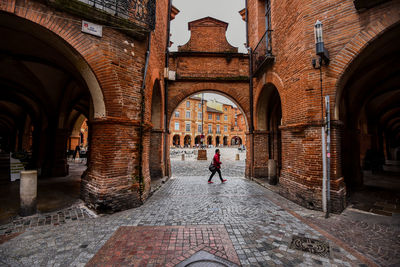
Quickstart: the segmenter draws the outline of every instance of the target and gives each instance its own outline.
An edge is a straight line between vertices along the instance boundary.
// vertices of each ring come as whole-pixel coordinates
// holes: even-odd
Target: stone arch
[[[93,104],[94,111],[93,118],[101,118],[107,115],[104,95],[98,79],[95,73],[104,71],[104,67],[96,63],[104,56],[102,54],[92,42],[90,38],[85,38],[79,27],[70,27],[67,32],[63,27],[59,27],[59,17],[53,16],[51,13],[35,12],[35,6],[30,6],[27,13],[22,11],[26,8],[16,9],[14,13],[8,13],[13,10],[1,5],[0,10],[7,12],[0,15],[6,21],[12,19],[14,23],[7,25],[13,25],[19,29],[23,28],[25,33],[34,33],[34,36],[45,42],[50,46],[55,48],[67,58],[80,74],[90,92]]]

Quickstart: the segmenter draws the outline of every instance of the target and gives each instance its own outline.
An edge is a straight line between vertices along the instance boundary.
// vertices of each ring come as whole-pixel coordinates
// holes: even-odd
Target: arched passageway
[[[201,145],[201,136],[199,135],[198,134],[195,138],[195,143],[196,147],[197,145]]]
[[[192,140],[190,139],[192,139],[190,135],[186,135],[184,138],[184,147],[191,147]]]
[[[152,127],[150,135],[150,143],[149,164],[150,176],[152,181],[160,179],[164,177],[164,173],[163,150],[164,152],[163,143],[163,130],[162,107],[163,109],[162,100],[161,87],[159,82],[157,79],[154,84],[152,92],[151,113],[151,119]]]
[[[223,138],[223,145],[226,146],[228,145],[228,138],[229,137],[225,136]]]
[[[220,146],[220,136],[218,136],[215,138],[216,142],[215,140],[216,147]]]
[[[176,134],[176,135],[173,136],[173,146],[178,147],[180,147],[180,136]]]
[[[209,135],[207,138],[207,145],[212,145],[213,144],[212,139],[211,135],[210,137]]]
[[[279,129],[281,122],[282,116],[281,101],[279,93],[277,89],[273,84],[270,83],[265,85],[260,94],[257,100],[255,123],[256,121],[256,130],[254,134],[254,146],[256,151],[254,157],[254,177],[266,178],[268,175],[268,164],[275,164],[277,172],[275,175],[279,177],[282,165],[282,154],[281,133]]]
[[[369,202],[376,197],[383,197],[385,201],[398,201],[400,197],[400,170],[397,152],[400,145],[400,70],[400,26],[396,25],[379,36],[364,48],[347,68],[339,81],[337,94],[335,116],[343,122],[342,146],[342,170],[348,194],[354,192],[367,191],[368,196],[360,202]]]
[[[233,146],[242,145],[242,139],[240,137],[236,136],[235,136],[231,138],[231,145]]]
[[[80,173],[76,173],[74,162],[68,162],[67,157],[79,144],[84,151],[90,150],[90,124],[86,125],[86,120],[105,115],[105,107],[101,89],[92,71],[79,53],[68,45],[64,40],[39,25],[24,19],[5,13],[0,13],[0,33],[6,41],[0,43],[0,139],[1,159],[9,162],[9,157],[17,152],[25,155],[23,163],[27,169],[37,169],[39,178],[38,192],[44,196],[44,190],[52,194],[53,202],[39,203],[38,209],[43,211],[67,205],[79,198],[80,194],[79,186],[81,173],[87,166],[78,167]],[[59,192],[42,186],[40,177],[58,177],[68,175],[71,171],[77,178],[71,180],[73,184],[65,185]],[[5,183],[11,181],[9,173],[2,171],[9,168],[2,168],[0,180]],[[12,202],[13,195],[7,200]]]

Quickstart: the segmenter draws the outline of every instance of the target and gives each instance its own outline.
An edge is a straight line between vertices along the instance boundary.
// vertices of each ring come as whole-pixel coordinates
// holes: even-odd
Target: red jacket
[[[216,153],[214,156],[213,161],[213,165],[217,167],[216,168],[220,169],[221,162],[220,161],[220,156]]]

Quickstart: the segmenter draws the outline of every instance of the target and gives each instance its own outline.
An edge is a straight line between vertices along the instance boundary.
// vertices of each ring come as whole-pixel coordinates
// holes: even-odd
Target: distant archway
[[[212,145],[212,136],[208,136],[207,139],[207,143],[208,145]]]
[[[217,148],[220,144],[220,136],[217,136],[216,139],[216,144],[215,142]]]
[[[223,145],[226,146],[228,145],[228,138],[229,137],[225,136],[223,138]]]
[[[184,147],[191,147],[191,139],[192,139],[190,135],[186,135],[184,138]]]
[[[240,137],[236,136],[235,136],[231,138],[231,145],[235,146],[238,145],[242,145],[242,139]]]
[[[173,146],[178,147],[180,147],[180,136],[176,134],[176,135],[173,136]]]

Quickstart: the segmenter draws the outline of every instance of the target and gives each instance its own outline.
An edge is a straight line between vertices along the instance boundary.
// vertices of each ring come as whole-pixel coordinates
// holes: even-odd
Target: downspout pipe
[[[167,156],[168,146],[169,140],[167,140],[168,134],[168,120],[167,116],[168,112],[168,81],[167,77],[164,77],[164,162],[165,176],[170,176],[168,167],[167,162],[168,157]],[[167,71],[167,75],[169,71],[169,56],[170,34],[170,28],[172,4],[172,0],[168,0],[168,10],[166,38],[165,60],[165,68]]]
[[[145,114],[145,88],[146,84],[147,72],[149,63],[151,44],[151,36],[152,32],[149,32],[148,37],[147,49],[146,54],[145,64],[142,85],[140,90],[141,98],[141,111],[140,116],[139,139],[139,152],[138,159],[139,163],[138,170],[138,177],[140,197],[144,196],[143,195],[144,187],[143,166],[143,146],[144,140]]]
[[[252,63],[253,65],[252,58],[252,49],[249,44],[249,40],[248,19],[248,0],[246,0],[245,3],[245,11],[246,33],[246,47],[248,51],[249,59],[249,96],[250,114],[250,118],[249,133],[251,137],[251,147],[250,178],[254,177],[253,176],[254,156],[254,114],[253,107],[254,103],[253,96],[253,74]]]

